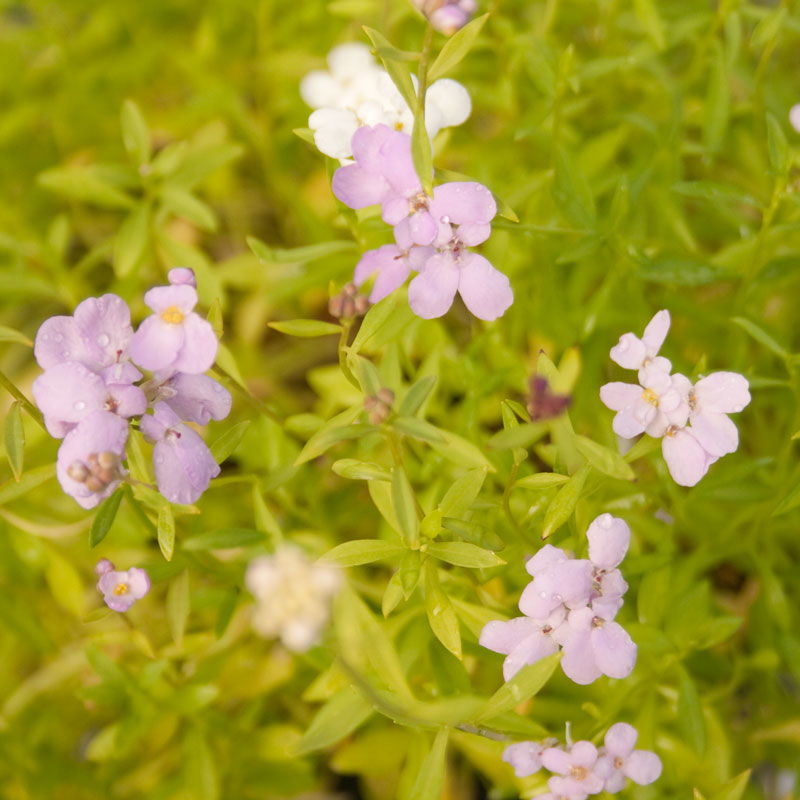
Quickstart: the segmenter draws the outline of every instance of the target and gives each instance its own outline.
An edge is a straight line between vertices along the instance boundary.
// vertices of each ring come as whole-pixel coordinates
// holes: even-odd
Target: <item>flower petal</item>
[[[652,783],[660,777],[662,770],[662,764],[660,759],[655,753],[648,751],[635,751],[628,758],[622,770],[626,776],[638,784],[645,785]]]
[[[699,380],[694,387],[694,392],[699,409],[703,411],[726,413],[735,413],[744,409],[750,401],[749,383],[745,377],[736,372],[714,372]]]
[[[458,290],[469,311],[478,318],[487,321],[492,321],[503,315],[513,302],[513,294],[508,277],[493,267],[487,259],[477,253],[464,253],[459,260],[460,272],[458,283]]]
[[[607,752],[616,757],[625,758],[633,751],[638,737],[638,733],[634,727],[624,722],[620,722],[613,725],[607,732],[604,739],[604,742]]]
[[[695,486],[706,473],[708,468],[707,453],[692,434],[684,429],[671,434],[665,435],[662,441],[662,452],[670,473],[675,482],[683,486]]]
[[[738,429],[731,419],[725,413],[708,412],[702,411],[691,416],[691,432],[704,450],[712,456],[719,457],[736,451],[739,442]]]
[[[613,347],[610,352],[610,356],[613,361],[624,368],[629,369],[639,369],[646,357],[646,347],[644,343],[632,333],[625,333],[620,338],[618,344]]]
[[[178,439],[173,433],[155,444],[154,451],[154,460],[156,479],[159,492],[171,502],[189,504],[196,502],[207,488],[212,478],[219,474],[220,468],[214,460],[207,446],[200,436],[184,424],[169,429],[181,435]]]
[[[315,145],[323,154],[338,159],[349,159],[352,154],[351,140],[359,127],[358,119],[352,111],[343,109],[324,108],[313,112],[309,117],[308,123],[313,132]]]
[[[642,340],[647,349],[648,356],[652,357],[656,356],[665,339],[670,327],[670,315],[668,310],[661,310],[655,314],[646,327],[642,336]]]
[[[46,418],[55,422],[77,423],[92,412],[103,409],[108,393],[101,377],[78,362],[68,361],[51,367],[35,380],[32,387],[32,393],[37,405]]]
[[[335,196],[348,207],[355,209],[359,209],[380,203],[387,194],[389,187],[382,175],[375,173],[369,172],[356,164],[352,164],[336,169],[332,182],[332,189]]]
[[[600,627],[592,629],[591,637],[595,663],[602,673],[610,677],[619,679],[627,677],[635,666],[637,654],[637,647],[627,632],[617,622],[607,622]]]
[[[522,640],[537,632],[538,628],[535,622],[525,617],[519,617],[506,621],[495,620],[488,623],[483,627],[479,639],[479,644],[484,647],[495,652],[507,655],[519,645]]]
[[[130,356],[135,363],[144,369],[155,371],[167,369],[172,367],[184,342],[184,326],[164,322],[157,314],[153,314],[144,320],[133,335],[128,348]]]
[[[600,387],[600,397],[602,402],[610,409],[616,411],[620,411],[631,406],[641,397],[642,389],[639,385],[620,382],[610,382]]]
[[[442,127],[458,126],[467,120],[471,112],[471,101],[469,93],[463,85],[452,79],[440,79],[431,84],[426,94],[426,118],[429,107],[435,107],[441,114]]]
[[[594,651],[591,644],[590,632],[586,630],[573,632],[564,646],[561,666],[565,674],[578,685],[588,685],[601,676],[602,672],[595,661]]]
[[[75,361],[83,363],[87,360],[86,348],[73,318],[69,316],[55,316],[48,319],[41,325],[36,334],[34,346],[34,354],[39,366],[46,370],[58,364],[68,361]]]
[[[409,283],[409,303],[414,313],[424,319],[429,319],[439,317],[446,313],[451,306],[458,288],[459,276],[458,267],[449,256],[442,254],[437,254],[428,259],[423,270]]]
[[[431,212],[435,218],[457,225],[486,224],[493,219],[497,211],[496,201],[488,188],[477,182],[451,182],[435,187],[433,197],[430,206]]]
[[[593,565],[602,569],[611,569],[615,567],[623,560],[630,544],[631,532],[629,526],[623,519],[604,513],[595,518],[589,526],[587,533],[589,545],[589,558]]]
[[[184,331],[184,343],[171,367],[176,371],[191,374],[200,374],[210,369],[215,360],[218,348],[218,341],[210,323],[194,312],[186,316],[182,324]]]
[[[504,679],[508,681],[525,666],[535,663],[546,656],[554,653],[558,650],[558,646],[550,636],[537,630],[521,642],[512,650],[504,661],[503,668]]]
[[[220,383],[208,376],[200,374],[195,375],[182,373],[178,373],[168,380],[168,386],[175,391],[175,396],[163,400],[181,420],[194,422],[205,426],[211,419],[218,420],[226,418],[230,412],[232,401],[231,395]]]

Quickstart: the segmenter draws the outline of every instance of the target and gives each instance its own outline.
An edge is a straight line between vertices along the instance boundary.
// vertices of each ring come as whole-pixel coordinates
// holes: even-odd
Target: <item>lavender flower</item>
[[[550,771],[558,774],[549,779],[548,787],[554,795],[574,798],[599,793],[603,788],[603,781],[594,771],[599,754],[596,747],[588,741],[578,741],[568,750],[553,747],[545,749],[541,756],[542,765]]]
[[[141,418],[140,427],[145,436],[155,443],[153,454],[158,491],[172,503],[193,504],[208,487],[210,480],[219,474],[220,469],[202,438],[193,430],[184,424],[171,408],[161,401],[155,404],[153,415],[146,415]]]
[[[604,790],[608,792],[617,792],[624,788],[627,777],[640,785],[648,785],[661,777],[662,765],[658,756],[651,751],[633,750],[639,733],[629,724],[621,722],[615,724],[607,731],[595,769],[596,774],[604,780]]]
[[[131,339],[129,346],[130,357],[141,367],[149,370],[181,372],[193,374],[203,373],[211,367],[215,360],[218,344],[215,334],[210,324],[193,311],[198,299],[196,290],[189,284],[183,283],[176,285],[151,288],[145,295],[145,302],[155,313],[144,320]]]
[[[96,573],[100,576],[96,588],[103,594],[103,598],[108,607],[115,611],[124,612],[128,610],[136,600],[141,599],[149,592],[151,585],[149,577],[144,569],[134,567],[124,571],[115,571],[114,566],[109,560],[103,559],[95,568]]]

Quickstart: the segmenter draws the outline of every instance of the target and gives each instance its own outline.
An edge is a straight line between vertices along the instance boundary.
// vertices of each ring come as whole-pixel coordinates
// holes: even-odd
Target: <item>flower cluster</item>
[[[750,403],[749,384],[745,377],[735,372],[715,372],[693,383],[681,373],[671,373],[671,362],[658,354],[669,329],[671,319],[667,310],[661,310],[648,323],[641,339],[630,333],[624,334],[610,353],[611,359],[624,368],[638,371],[638,384],[611,382],[601,387],[600,396],[603,403],[616,412],[612,426],[617,435],[629,439],[644,433],[654,437],[662,437],[662,452],[673,479],[682,486],[694,486],[706,473],[710,465],[724,455],[735,452],[738,446],[738,430],[728,415],[742,410]]]
[[[448,35],[460,30],[470,19],[477,9],[477,3],[473,0],[413,0],[415,6],[427,17],[433,28]]]
[[[520,596],[519,607],[524,616],[507,621],[491,621],[483,628],[479,640],[481,645],[506,656],[503,667],[504,678],[508,681],[523,667],[563,648],[562,669],[569,678],[582,685],[591,683],[602,675],[620,679],[630,674],[636,662],[637,648],[627,632],[614,620],[623,603],[623,597],[628,587],[618,568],[628,549],[631,533],[624,520],[605,513],[597,517],[588,527],[589,560],[572,558],[560,548],[547,544],[527,561],[526,570],[534,577]]]
[[[127,474],[123,465],[131,421],[138,418],[141,431],[155,443],[154,460],[158,490],[171,502],[190,503],[197,500],[220,470],[200,436],[183,422],[203,424],[226,417],[231,409],[231,396],[223,386],[204,374],[214,363],[218,345],[212,326],[192,310],[198,302],[193,271],[180,267],[169,272],[170,285],[151,289],[144,298],[153,313],[133,332],[128,304],[114,293],[80,302],[72,316],[54,316],[44,322],[36,335],[34,354],[44,373],[33,382],[33,395],[51,435],[63,439],[57,458],[57,475],[62,488],[84,508],[91,508],[113,493]],[[154,373],[146,382],[140,368]]]
[[[299,549],[291,546],[281,546],[274,555],[258,557],[250,563],[246,575],[246,585],[257,601],[251,623],[257,632],[268,638],[279,638],[288,649],[297,652],[305,652],[318,641],[321,633],[328,620],[331,600],[340,587],[341,576],[335,568],[309,560]]]
[[[322,153],[334,158],[348,160],[352,157],[351,141],[356,130],[362,126],[384,124],[395,130],[410,133],[413,127],[413,113],[387,73],[377,65],[368,47],[358,43],[347,43],[335,47],[327,56],[329,70],[315,70],[306,75],[300,85],[301,97],[314,110],[309,118],[309,126],[313,132],[315,144]],[[427,131],[431,139],[442,129],[462,124],[471,114],[470,96],[462,85],[452,79],[441,79],[432,83],[426,94],[425,117]]]
[[[493,267],[487,259],[469,249],[486,241],[491,232],[491,222],[498,209],[490,191],[478,182],[450,182],[435,187],[431,197],[424,191],[412,160],[410,135],[384,125],[360,127],[352,137],[352,152],[356,163],[340,167],[333,176],[333,192],[349,208],[358,209],[380,204],[383,221],[394,227],[395,243],[366,252],[356,266],[354,280],[358,287],[375,275],[370,301],[376,302],[401,286],[413,270],[419,273],[409,284],[409,302],[415,314],[426,319],[442,316],[451,306],[456,294],[460,294],[468,309],[481,320],[493,320],[501,316],[513,301],[513,294],[507,277]]]
[[[636,729],[626,723],[616,723],[606,733],[603,746],[598,748],[587,740],[577,741],[566,748],[557,746],[555,740],[540,742],[520,742],[506,747],[502,758],[512,766],[517,777],[527,777],[536,773],[543,767],[554,774],[548,780],[549,792],[538,796],[533,800],[584,800],[587,796],[602,792],[615,793],[621,790],[629,779],[640,785],[649,785],[661,777],[662,765],[658,756],[650,751],[634,749],[638,735]]]
[[[125,612],[132,606],[135,601],[145,596],[149,591],[151,586],[149,576],[144,569],[134,567],[124,571],[116,571],[113,563],[107,559],[101,559],[95,567],[95,572],[98,576],[97,589],[102,595],[107,606],[116,612]]]

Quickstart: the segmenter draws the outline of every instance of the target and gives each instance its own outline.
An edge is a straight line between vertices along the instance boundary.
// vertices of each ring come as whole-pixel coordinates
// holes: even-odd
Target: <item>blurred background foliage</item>
[[[380,429],[296,466],[303,443],[337,412],[358,416],[365,394],[340,371],[334,338],[291,338],[267,327],[268,321],[327,317],[328,296],[348,280],[359,250],[389,238],[374,217],[343,214],[328,189],[332,165],[294,133],[308,118],[296,85],[338,41],[363,40],[362,24],[375,28],[404,50],[418,50],[424,25],[405,0],[52,1],[0,2],[0,364],[26,394],[38,371],[27,342],[47,315],[70,312],[82,298],[110,290],[121,294],[142,318],[141,294],[177,263],[197,270],[202,302],[224,334],[220,362],[238,389],[232,422],[210,426],[209,439],[231,458],[198,507],[176,507],[177,543],[169,563],[159,553],[153,516],[124,501],[108,538],[89,550],[89,517],[59,491],[51,470],[57,446],[26,417],[22,481],[4,464],[0,500],[0,792],[11,800],[111,798],[435,797],[441,775],[430,773],[431,725],[399,724],[334,661],[337,650],[382,680],[398,702],[408,698],[388,667],[399,667],[413,694],[412,710],[449,724],[500,685],[500,659],[475,643],[482,622],[512,612],[556,489],[512,488],[517,477],[564,468],[555,423],[503,440],[497,432],[519,422],[507,400],[522,402],[541,349],[561,367],[553,386],[573,395],[570,417],[577,433],[617,448],[597,387],[621,376],[606,355],[622,331],[640,331],[655,310],[669,307],[674,323],[664,352],[682,372],[736,369],[750,378],[754,401],[738,419],[742,445],[691,491],[673,485],[657,452],[635,460],[636,481],[590,475],[571,518],[552,540],[583,553],[585,525],[602,510],[621,514],[634,529],[635,544],[623,568],[632,588],[624,620],[641,650],[631,679],[578,688],[558,673],[537,697],[494,726],[520,738],[550,734],[597,737],[618,718],[633,722],[666,763],[660,784],[625,790],[636,797],[790,798],[800,759],[799,473],[795,435],[800,429],[798,135],[788,126],[788,108],[800,99],[797,65],[800,19],[795,2],[652,0],[494,0],[480,40],[454,73],[474,98],[472,119],[436,140],[436,166],[483,180],[521,220],[500,219],[484,252],[511,278],[517,301],[503,319],[487,327],[456,306],[443,320],[422,322],[397,305],[391,327],[361,347],[401,402],[414,381],[437,375],[433,393],[411,414],[459,437],[433,447],[418,424],[403,441],[404,468],[423,511],[432,511],[455,480],[488,469],[482,489],[438,536],[499,548],[507,568],[424,567],[425,581],[383,621],[387,579],[419,571],[419,555],[348,571],[353,589],[337,607],[335,633],[302,658],[251,634],[241,575],[248,559],[286,537],[316,556],[349,539],[398,539],[397,501],[380,481],[349,480],[344,457],[392,464]],[[444,791],[449,798],[530,796],[543,789],[539,778],[518,782],[500,759],[501,743],[456,728],[451,732]],[[102,612],[91,567],[99,556],[150,569],[155,590],[126,616]],[[424,610],[431,596],[450,598],[456,633],[434,636]],[[261,532],[261,544],[224,548],[245,530]],[[449,697],[463,703],[448,710],[431,704]]]

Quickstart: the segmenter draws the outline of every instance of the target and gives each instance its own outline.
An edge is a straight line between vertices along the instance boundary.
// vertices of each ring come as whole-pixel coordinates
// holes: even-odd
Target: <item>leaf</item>
[[[16,342],[31,347],[33,346],[33,342],[26,336],[22,333],[4,325],[0,325],[0,342]]]
[[[771,516],[775,517],[783,514],[791,510],[800,505],[800,482],[795,487],[788,492],[774,510],[772,511]]]
[[[407,546],[413,547],[419,543],[419,520],[414,493],[403,468],[398,465],[393,468],[391,485],[392,501],[396,517]]]
[[[666,43],[663,21],[659,13],[656,3],[652,0],[635,0],[634,4],[637,16],[642,26],[655,45],[658,50],[664,50]]]
[[[370,480],[391,481],[392,477],[390,470],[380,465],[362,461],[355,459],[340,459],[333,463],[331,467],[332,471],[343,477],[354,480]]]
[[[416,102],[416,94],[408,67],[403,60],[394,56],[394,54],[403,52],[393,46],[384,36],[374,29],[364,26],[363,29],[371,41],[387,72],[410,109],[414,109]]]
[[[750,335],[754,339],[776,355],[783,359],[788,359],[790,354],[787,349],[783,346],[773,337],[755,323],[746,318],[737,316],[732,318],[732,321]]]
[[[613,478],[630,481],[636,477],[632,469],[619,453],[601,445],[588,438],[578,435],[576,439],[577,449],[587,460],[591,466],[603,474]]]
[[[4,441],[7,458],[15,480],[19,482],[22,476],[24,460],[25,436],[20,401],[14,401],[9,409],[4,426]]]
[[[231,427],[210,445],[210,450],[214,459],[217,463],[221,463],[234,453],[241,442],[251,422],[250,420],[244,420]]]
[[[189,574],[188,570],[183,570],[178,576],[171,581],[166,598],[166,615],[172,637],[178,647],[182,646],[184,634],[190,611],[191,601]]]
[[[309,319],[295,319],[268,323],[269,327],[287,335],[304,338],[310,338],[337,334],[341,334],[342,328],[340,325],[319,320]]]
[[[549,505],[545,516],[542,534],[542,539],[546,539],[568,520],[574,510],[589,472],[589,467],[585,465],[580,468],[558,492]]]
[[[56,469],[55,464],[49,464],[26,471],[19,481],[12,480],[0,485],[0,507],[5,504],[25,495],[42,484],[54,477],[56,473]]]
[[[431,542],[424,549],[430,556],[458,566],[469,568],[489,568],[507,563],[492,552],[466,542]]]
[[[412,322],[413,315],[401,292],[394,292],[370,308],[365,316],[350,348],[352,352],[357,353],[366,348],[373,351],[382,346]]]
[[[489,446],[494,449],[502,450],[520,448],[526,448],[540,439],[548,432],[548,426],[542,422],[524,423],[498,432],[489,439]]]
[[[339,442],[362,437],[366,434],[375,430],[373,426],[365,424],[351,424],[329,427],[330,423],[339,418],[335,417],[331,420],[311,437],[298,455],[294,462],[294,466],[298,466],[317,457]]]
[[[282,538],[282,532],[279,524],[275,517],[270,510],[261,492],[260,486],[255,482],[252,489],[254,518],[256,530],[263,532],[269,535],[273,542],[279,542]]]
[[[446,769],[446,755],[449,732],[448,728],[440,728],[437,732],[430,748],[423,759],[417,776],[407,800],[439,800],[443,791]]]
[[[415,108],[414,122],[411,137],[411,154],[414,167],[425,194],[432,195],[433,189],[433,157],[431,141],[425,124],[424,109]]]
[[[437,382],[438,378],[434,375],[423,376],[410,387],[398,409],[398,415],[413,417],[426,401]]]
[[[470,507],[477,497],[484,483],[487,473],[485,467],[468,471],[451,485],[440,502],[438,508],[444,516],[458,517],[464,514]]]
[[[683,739],[691,746],[694,751],[700,755],[704,753],[706,745],[706,733],[701,702],[694,683],[686,671],[682,670],[680,679],[677,709],[678,719],[678,726]]]
[[[446,440],[443,431],[425,420],[414,417],[399,417],[392,420],[391,427],[399,432],[412,438],[432,444],[435,443],[444,444]]]
[[[428,79],[431,83],[447,74],[466,56],[474,44],[490,14],[485,14],[474,19],[449,38],[428,71]]]
[[[49,190],[72,199],[96,205],[103,208],[120,209],[130,209],[136,204],[131,197],[108,182],[94,166],[71,166],[47,170],[38,176],[37,181],[41,186]]]
[[[174,552],[175,536],[175,525],[173,512],[170,505],[164,504],[159,510],[157,522],[157,537],[159,546],[164,557],[167,561],[171,561]]]
[[[300,755],[324,748],[334,744],[348,736],[369,718],[373,712],[372,708],[355,688],[348,686],[338,692],[320,708],[298,744],[297,751]]]
[[[669,256],[662,256],[651,259],[642,260],[639,267],[639,275],[642,280],[654,283],[681,286],[700,286],[712,284],[725,280],[731,280],[734,276],[727,271],[710,263],[690,258]]]
[[[553,197],[566,220],[580,228],[590,230],[594,229],[596,218],[594,200],[589,184],[572,157],[564,147],[557,145],[556,152],[555,175],[553,186]]]
[[[186,539],[182,546],[184,550],[195,551],[243,547],[261,543],[265,540],[265,533],[257,530],[242,528],[231,528],[207,532],[195,535]]]
[[[475,721],[487,720],[509,711],[538,693],[548,681],[560,661],[561,653],[555,653],[539,660],[533,664],[524,666],[512,679],[504,684],[486,703],[484,710],[476,717]]]
[[[355,566],[398,556],[405,552],[405,548],[397,544],[393,544],[387,541],[366,539],[367,540],[355,540],[342,543],[323,555],[320,560],[329,563],[333,563],[345,567]]]
[[[197,728],[190,728],[185,735],[183,765],[186,776],[185,780],[188,794],[193,800],[219,800],[219,788],[216,767],[216,760],[209,746],[203,733]]]
[[[539,473],[521,478],[515,483],[515,487],[541,490],[551,488],[563,484],[569,480],[569,476],[556,473]]]
[[[124,147],[135,165],[138,167],[149,162],[151,149],[150,136],[146,122],[137,104],[131,100],[126,100],[123,104],[121,112],[121,124]]]
[[[777,175],[785,175],[790,169],[792,157],[786,136],[782,127],[778,121],[771,113],[767,112],[766,117],[767,139],[769,160],[773,172]]]
[[[116,275],[121,278],[125,277],[132,273],[140,263],[146,251],[149,239],[150,207],[147,203],[141,203],[132,210],[118,230],[114,245],[114,270]]]
[[[189,221],[203,230],[213,232],[218,228],[216,216],[210,207],[182,186],[173,183],[165,185],[161,192],[161,198],[164,208],[176,216]]]
[[[744,793],[748,784],[752,770],[747,769],[736,776],[722,786],[722,788],[710,795],[709,800],[740,800]]]
[[[462,656],[461,639],[457,616],[447,595],[441,588],[439,581],[437,567],[429,560],[425,565],[425,601],[426,611],[430,626],[434,634],[445,647],[460,660]]]
[[[118,489],[102,502],[98,509],[91,526],[89,540],[90,547],[95,547],[104,539],[110,530],[115,519],[123,497],[124,489]]]
[[[728,84],[728,78],[723,49],[719,41],[714,39],[714,53],[711,60],[705,106],[705,115],[703,132],[704,136],[704,143],[707,150],[712,153],[718,152],[722,145],[727,131],[730,115],[730,92]]]
[[[445,442],[431,442],[431,446],[444,457],[463,467],[482,468],[492,473],[496,472],[495,467],[475,444],[456,434],[445,430],[440,430]]]
[[[45,576],[53,598],[66,610],[78,618],[83,616],[85,605],[85,598],[83,586],[80,576],[74,566],[54,549],[48,547],[47,564]]]

